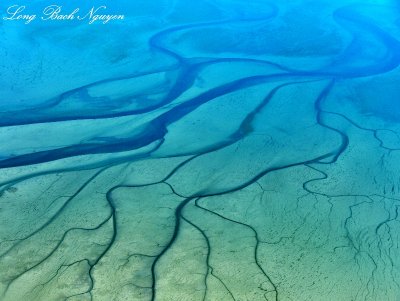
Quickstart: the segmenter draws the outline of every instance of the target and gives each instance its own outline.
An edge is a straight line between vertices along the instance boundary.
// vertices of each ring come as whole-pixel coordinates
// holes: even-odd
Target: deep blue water
[[[0,301],[160,300],[183,301],[400,301],[400,67],[400,5],[398,1],[302,0],[285,1],[245,0],[70,1],[50,2],[46,0],[17,3],[25,7],[18,21],[15,3],[1,3],[0,38],[0,250]],[[70,20],[41,20],[42,10],[49,5],[61,5],[59,16],[80,9]],[[106,5],[98,14],[124,15],[123,19],[105,21],[89,14],[90,10]]]

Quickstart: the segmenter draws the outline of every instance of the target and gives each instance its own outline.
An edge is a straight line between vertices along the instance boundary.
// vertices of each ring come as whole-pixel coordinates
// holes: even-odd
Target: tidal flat
[[[146,1],[118,0],[106,4],[110,14],[123,14],[125,19],[87,23],[2,20],[0,99],[0,301],[328,301],[399,301],[400,291],[400,105],[400,10],[396,1],[308,0],[284,1],[204,0]],[[62,8],[66,14],[77,8],[86,13],[104,3],[71,1]],[[29,4],[33,14],[54,3],[32,0]],[[9,7],[2,2],[0,7],[4,12]]]

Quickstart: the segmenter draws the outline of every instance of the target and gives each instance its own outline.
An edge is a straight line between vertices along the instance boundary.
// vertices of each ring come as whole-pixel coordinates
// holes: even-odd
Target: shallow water
[[[35,20],[28,24],[15,20],[1,20],[0,138],[0,301],[94,300],[255,301],[400,301],[400,188],[400,7],[397,1],[305,1],[183,0],[135,1],[119,0],[106,4],[112,12],[123,12],[127,18],[103,24],[73,21],[44,22]],[[66,11],[78,7],[86,11],[93,5],[73,0],[63,4]],[[38,14],[47,1],[31,1],[27,7]],[[3,13],[11,3],[0,3]]]

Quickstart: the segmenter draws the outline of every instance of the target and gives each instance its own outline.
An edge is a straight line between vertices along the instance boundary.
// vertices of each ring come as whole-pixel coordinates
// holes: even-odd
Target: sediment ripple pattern
[[[106,300],[254,301],[398,301],[400,294],[400,177],[400,20],[400,9],[396,1],[299,1],[285,2],[208,0],[194,1],[179,0],[154,2],[138,1],[124,3],[128,17],[125,22],[102,25],[21,25],[2,22],[0,96],[0,301]],[[26,53],[15,45],[27,46]]]

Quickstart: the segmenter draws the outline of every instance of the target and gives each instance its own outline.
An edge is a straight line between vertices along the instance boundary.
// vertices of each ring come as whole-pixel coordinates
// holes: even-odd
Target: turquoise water
[[[5,301],[117,301],[121,300],[222,301],[400,301],[400,67],[400,5],[397,1],[303,0],[284,1],[240,0],[76,1],[58,2],[67,15],[78,7],[82,13],[105,3],[109,14],[124,15],[123,19],[104,21],[87,18],[67,20],[41,20],[40,14],[49,1],[29,1],[23,14],[37,15],[36,19],[11,20],[7,10],[13,3],[1,3],[0,78],[0,300]]]

